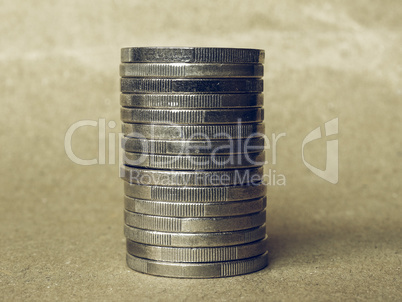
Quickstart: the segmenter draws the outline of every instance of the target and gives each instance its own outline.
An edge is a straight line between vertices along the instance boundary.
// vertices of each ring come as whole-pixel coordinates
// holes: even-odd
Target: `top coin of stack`
[[[120,175],[125,182],[125,234],[127,238],[127,265],[137,271],[161,276],[191,278],[225,277],[253,272],[267,266],[265,223],[266,189],[261,181],[264,161],[263,86],[263,73],[264,51],[255,49],[221,48],[184,48],[141,47],[122,49],[120,70],[121,82],[121,116],[124,136],[122,143],[125,154]]]

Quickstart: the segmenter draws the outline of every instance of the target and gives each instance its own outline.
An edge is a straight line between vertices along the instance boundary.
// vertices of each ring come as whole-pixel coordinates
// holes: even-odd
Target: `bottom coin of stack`
[[[212,186],[207,187],[202,183],[191,182],[193,186],[161,186],[156,176],[156,183],[145,185],[137,183],[129,175],[155,175],[180,173],[182,179],[193,179],[194,171],[169,171],[122,166],[122,177],[125,181],[125,235],[127,239],[127,263],[129,267],[140,272],[169,277],[196,278],[207,278],[232,276],[254,272],[265,267],[267,263],[267,241],[265,225],[266,215],[265,211],[266,205],[265,186],[261,184],[247,185]],[[217,171],[207,171],[198,173],[223,173],[229,177],[235,171],[241,175],[248,173],[257,174],[262,172],[261,168],[250,168],[252,169]],[[244,189],[250,199],[244,200]]]
[[[129,267],[140,272],[168,277],[201,278],[226,277],[254,272],[263,268],[267,265],[267,260],[265,226],[244,230],[229,232],[207,233],[172,233],[147,230],[126,226],[125,231],[127,239],[127,263]],[[227,244],[240,243],[247,242],[247,243],[223,246]],[[221,243],[222,246],[209,246]],[[190,244],[192,247],[183,247]],[[180,245],[177,247],[173,244]]]

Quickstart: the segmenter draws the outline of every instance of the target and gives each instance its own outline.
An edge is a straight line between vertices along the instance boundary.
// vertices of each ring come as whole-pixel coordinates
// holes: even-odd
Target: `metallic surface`
[[[128,47],[121,49],[121,62],[133,62],[137,63],[144,62],[167,62],[206,63],[235,63],[239,64],[244,63],[263,63],[265,55],[264,50],[240,48],[217,48],[195,47]]]
[[[263,225],[249,229],[233,231],[202,233],[203,232],[195,233],[161,232],[162,231],[147,230],[133,227],[126,225],[124,227],[124,235],[130,240],[146,244],[162,246],[185,247],[213,247],[238,245],[256,241],[266,237],[266,229],[265,224]]]
[[[245,215],[258,212],[264,210],[266,206],[266,197],[254,199],[228,202],[200,203],[178,202],[159,201],[138,199],[126,196],[124,198],[125,208],[127,211],[156,216],[181,217],[217,217]]]
[[[268,254],[266,251],[264,254],[247,259],[221,262],[201,263],[178,263],[150,260],[133,256],[127,253],[126,256],[127,265],[131,268],[137,271],[149,274],[168,277],[187,278],[204,278],[225,277],[245,274],[257,271],[267,266],[268,262]]]
[[[196,110],[174,109],[164,109],[124,108],[121,108],[121,119],[123,122],[134,123],[144,123],[167,124],[215,124],[251,123],[262,122],[264,118],[264,113],[263,109],[257,108],[243,109],[224,109],[206,110],[200,109]]]
[[[121,142],[124,151],[120,176],[124,180],[125,226],[128,266],[138,271],[162,276],[196,278],[219,277],[243,274],[260,269],[267,264],[267,238],[265,232],[267,187],[264,182],[263,167],[265,163],[265,149],[263,97],[263,66],[264,52],[256,49],[212,48],[175,48],[142,47],[121,49],[122,62],[120,66],[121,86],[120,102],[123,136]]]
[[[260,152],[241,154],[225,155],[207,156],[185,155],[181,156],[165,155],[144,154],[138,153],[124,152],[123,157],[123,163],[129,166],[141,167],[158,169],[179,170],[204,170],[227,169],[248,168],[261,166],[265,164],[265,152]]]
[[[121,78],[121,92],[150,93],[164,93],[169,92],[192,93],[238,93],[259,92],[263,92],[263,81],[260,79],[245,79],[241,78],[231,79],[184,79],[182,78],[178,79],[132,78]]]
[[[196,248],[192,247],[167,247],[143,244],[129,240],[126,240],[127,252],[132,255],[138,257],[155,260],[173,262],[210,262],[227,261],[243,259],[257,256],[264,253],[267,248],[267,236],[264,239],[246,244],[229,246],[215,247],[200,247]]]
[[[160,108],[172,109],[173,108],[179,108],[208,109],[230,107],[228,108],[239,107],[262,107],[263,103],[263,93],[227,94],[199,94],[177,93],[161,94],[139,93],[132,94],[126,93],[122,93],[120,96],[120,102],[121,106],[126,107]]]
[[[162,125],[154,124],[122,123],[122,130],[125,135],[132,137],[165,140],[174,140],[187,139],[196,140],[234,138],[232,139],[241,138],[247,138],[251,136],[261,136],[265,134],[265,127],[264,123],[250,123],[244,124],[244,123],[221,125]]]
[[[147,78],[151,77],[166,78],[227,78],[225,77],[234,78],[238,77],[245,78],[257,78],[263,76],[263,65],[259,64],[213,64],[197,63],[193,64],[189,63],[138,63],[134,64],[130,63],[122,63],[120,66],[120,77],[138,77]]]
[[[205,218],[191,218],[167,217],[148,215],[126,211],[124,213],[125,223],[130,226],[138,228],[158,231],[175,232],[181,233],[214,232],[232,231],[248,229],[260,226],[264,224],[266,219],[266,210],[256,213],[240,216]]]
[[[156,186],[133,184],[124,181],[124,193],[128,196],[140,199],[185,202],[213,202],[243,200],[248,200],[264,196],[266,193],[267,186],[263,183],[235,186],[223,186],[201,187],[184,187],[162,186]]]
[[[263,178],[263,167],[246,169],[226,170],[196,171],[176,171],[150,169],[125,166],[120,166],[120,177],[129,183],[133,183],[160,186],[216,186],[237,185],[246,184]]]
[[[172,140],[168,141],[160,140],[143,139],[123,137],[121,141],[122,146],[125,151],[138,153],[161,154],[184,155],[199,155],[222,154],[230,154],[241,153],[258,152],[264,150],[264,137],[253,137],[245,139],[234,139],[206,140],[203,141],[199,140]]]

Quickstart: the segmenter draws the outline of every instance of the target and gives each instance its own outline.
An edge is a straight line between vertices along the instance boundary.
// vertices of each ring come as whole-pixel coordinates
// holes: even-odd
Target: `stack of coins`
[[[120,176],[124,179],[125,205],[125,235],[127,239],[127,263],[130,268],[145,273],[170,277],[203,278],[233,276],[257,271],[267,265],[266,228],[266,187],[262,181],[265,158],[264,152],[263,95],[263,71],[264,51],[255,49],[215,48],[142,48],[122,48],[120,69],[121,81],[121,115],[124,136],[122,142],[124,158]]]

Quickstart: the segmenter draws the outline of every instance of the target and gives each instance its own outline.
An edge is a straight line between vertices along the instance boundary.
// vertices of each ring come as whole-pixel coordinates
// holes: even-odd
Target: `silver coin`
[[[239,260],[205,263],[179,263],[150,260],[133,256],[127,253],[126,255],[126,259],[128,267],[139,272],[160,276],[182,278],[203,278],[226,277],[240,275],[254,272],[262,269],[268,265],[268,251],[263,254],[255,257]]]
[[[174,94],[171,93],[167,94],[139,94],[141,93],[131,94],[124,93],[120,95],[120,102],[121,106],[126,107],[153,108],[164,108],[169,109],[176,108],[194,108],[198,109],[205,108],[209,108],[207,109],[230,107],[228,108],[239,107],[263,107],[263,93],[258,93],[254,94],[250,93],[242,94]]]
[[[260,226],[264,224],[266,220],[266,210],[256,213],[240,216],[205,218],[189,218],[167,217],[148,215],[126,211],[124,212],[125,222],[128,225],[137,228],[158,231],[174,232],[183,233],[196,233],[201,232],[206,233],[210,233],[241,230],[248,229]]]
[[[127,211],[156,216],[181,217],[219,217],[245,215],[258,212],[264,210],[266,206],[266,197],[255,199],[229,202],[207,203],[191,203],[177,202],[157,201],[145,200],[124,196],[125,208]]]
[[[122,166],[120,169],[120,177],[130,183],[133,183],[145,185],[168,186],[217,186],[240,185],[263,180],[263,167],[260,167],[248,169],[224,170],[200,171],[178,171],[160,170]]]
[[[263,92],[263,80],[259,79],[193,79],[167,79],[145,78],[121,78],[121,92],[150,93],[165,93],[169,92],[186,93],[248,93]]]
[[[235,124],[219,125],[170,125],[144,124],[122,123],[122,131],[126,136],[140,138],[164,140],[178,140],[182,139],[187,140],[208,140],[223,139],[227,138],[231,139],[246,138],[253,136],[257,137],[265,135],[265,127],[264,123],[250,123],[246,124],[242,123]]]
[[[199,140],[180,140],[174,141],[142,139],[126,137],[122,137],[121,142],[123,150],[130,152],[155,154],[190,155],[210,155],[211,153],[216,154],[231,154],[240,153],[259,152],[264,150],[264,137],[252,137],[245,139],[233,139],[211,140],[207,140],[203,141]]]
[[[121,49],[121,62],[133,62],[137,63],[142,62],[165,62],[212,63],[263,63],[265,54],[263,50],[256,49],[234,48],[217,48],[195,47],[129,47]]]
[[[146,78],[150,77],[165,78],[234,78],[238,77],[245,78],[258,78],[263,76],[264,72],[262,64],[224,64],[190,63],[122,63],[120,66],[120,77],[139,77]]]
[[[264,117],[264,110],[259,108],[241,109],[203,110],[165,109],[121,108],[121,119],[123,122],[142,123],[169,124],[219,124],[242,123],[254,123],[263,121]]]
[[[219,202],[224,201],[247,200],[261,197],[265,195],[267,190],[266,185],[262,183],[233,186],[221,186],[199,187],[185,187],[163,186],[156,186],[133,184],[124,181],[124,191],[127,196],[140,199],[164,201],[187,202]]]
[[[126,242],[127,252],[132,255],[138,257],[154,260],[173,262],[193,262],[197,263],[227,261],[243,259],[257,256],[267,252],[267,236],[263,239],[255,242],[240,245],[217,247],[202,247],[198,248],[188,247],[169,247],[148,245],[128,240]]]
[[[266,228],[264,223],[263,225],[253,228],[244,230],[209,233],[188,233],[164,232],[137,228],[126,225],[124,227],[124,234],[126,238],[136,242],[153,245],[164,246],[189,247],[209,247],[238,245],[256,241],[265,237],[266,233]]]
[[[180,156],[147,154],[140,153],[124,152],[123,155],[123,164],[130,166],[158,169],[179,170],[206,170],[247,168],[263,166],[265,163],[265,153],[263,152],[246,153],[242,154],[220,155],[202,155],[198,156],[194,155],[184,155]]]

